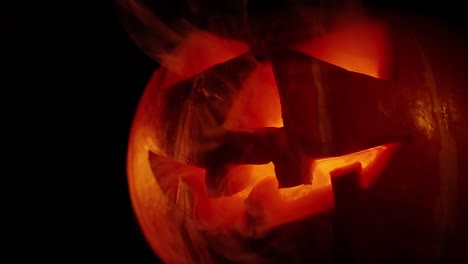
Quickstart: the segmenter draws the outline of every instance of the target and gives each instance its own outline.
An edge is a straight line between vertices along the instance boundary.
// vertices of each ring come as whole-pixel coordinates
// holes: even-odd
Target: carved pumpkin
[[[246,1],[228,1],[200,9],[195,6],[175,19],[175,14],[157,13],[158,2],[123,1],[120,11],[131,36],[144,51],[161,64],[149,81],[136,113],[129,142],[128,163],[128,179],[133,206],[143,232],[156,254],[167,263],[279,263],[330,262],[341,256],[360,262],[383,263],[414,260],[431,261],[443,253],[444,239],[465,227],[461,225],[460,186],[466,182],[467,166],[467,107],[462,104],[468,97],[462,81],[462,63],[455,52],[441,47],[445,42],[456,50],[462,47],[455,37],[433,23],[430,31],[423,23],[401,17],[381,15],[379,19],[333,7],[322,8],[304,3],[284,4],[274,1],[270,9],[264,10],[255,5],[241,6]]]

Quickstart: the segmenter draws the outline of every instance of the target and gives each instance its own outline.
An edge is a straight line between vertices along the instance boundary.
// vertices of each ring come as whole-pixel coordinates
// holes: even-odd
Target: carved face
[[[133,204],[144,233],[156,253],[169,263],[209,263],[221,261],[265,263],[326,261],[333,257],[332,248],[348,248],[358,260],[371,257],[376,261],[388,261],[393,256],[406,256],[417,249],[417,259],[436,255],[441,244],[424,236],[445,234],[456,217],[457,182],[467,169],[458,163],[467,153],[457,150],[457,144],[467,144],[462,135],[467,108],[461,108],[461,97],[467,94],[457,86],[458,80],[443,69],[431,66],[440,60],[434,52],[435,45],[427,47],[420,44],[427,36],[417,24],[410,30],[400,24],[381,20],[355,19],[342,23],[329,21],[338,14],[302,5],[302,9],[275,9],[252,14],[247,33],[233,32],[225,29],[240,27],[236,16],[215,17],[197,28],[192,25],[180,35],[166,33],[169,48],[152,50],[153,39],[133,34],[138,44],[162,65],[149,81],[135,117],[130,140],[128,162],[129,183]],[[162,23],[139,5],[129,5],[151,25]],[[335,245],[338,236],[346,244]]]

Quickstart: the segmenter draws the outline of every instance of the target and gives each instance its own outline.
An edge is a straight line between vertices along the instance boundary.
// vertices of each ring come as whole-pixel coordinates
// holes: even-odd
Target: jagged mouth
[[[241,165],[232,167],[226,179],[225,188],[229,189],[228,195],[215,198],[208,196],[205,184],[205,169],[185,164],[149,151],[150,164],[153,170],[153,174],[161,189],[174,203],[178,208],[186,213],[201,230],[216,232],[237,231],[246,236],[260,236],[272,228],[303,219],[313,215],[331,211],[335,208],[335,204],[333,188],[333,180],[338,178],[356,176],[357,184],[362,191],[368,188],[387,170],[394,160],[410,142],[409,137],[404,137],[384,144],[341,156],[323,158],[310,160],[312,184],[304,184],[287,188],[279,188],[272,163],[260,165]]]

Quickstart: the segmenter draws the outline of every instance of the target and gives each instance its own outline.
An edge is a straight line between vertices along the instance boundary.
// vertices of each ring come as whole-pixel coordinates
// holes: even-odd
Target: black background
[[[55,3],[42,1],[18,2],[1,7],[2,27],[2,95],[5,118],[1,129],[12,134],[4,137],[4,145],[13,145],[13,149],[5,154],[16,161],[8,173],[4,172],[3,178],[13,179],[15,183],[10,185],[2,184],[13,212],[3,214],[15,224],[9,228],[13,235],[8,243],[16,249],[14,256],[64,263],[159,263],[141,234],[133,214],[128,194],[125,169],[127,142],[132,119],[147,79],[157,65],[137,49],[120,26],[112,6],[112,1],[62,1]],[[387,3],[368,1],[370,5],[386,9],[391,8],[397,11],[410,11],[423,15],[430,14],[456,27],[462,28],[466,20],[462,5],[448,2],[430,3],[419,1],[403,4],[405,1]]]

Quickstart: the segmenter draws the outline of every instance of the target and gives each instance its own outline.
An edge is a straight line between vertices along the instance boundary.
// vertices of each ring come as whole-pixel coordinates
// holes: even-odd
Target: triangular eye
[[[336,29],[315,38],[293,45],[291,48],[347,70],[364,74],[377,78],[384,79],[390,79],[393,74],[393,55],[391,47],[391,40],[389,28],[385,24],[377,22],[368,22],[336,28]]]
[[[257,129],[267,127],[282,127],[284,122],[282,121],[280,100],[273,73],[271,63],[269,62],[260,64],[253,70],[245,80],[230,109],[223,125],[224,129],[233,130]]]
[[[207,32],[197,30],[189,33],[179,46],[174,49],[171,53],[163,55],[160,63],[170,72],[178,75],[181,80],[189,78],[206,70],[215,65],[226,62],[248,51],[248,47],[246,44],[239,41],[223,39]]]
[[[166,89],[158,87],[162,99],[158,106],[161,110],[159,118],[164,127],[161,141],[165,144],[164,148],[166,153],[184,160],[188,159],[202,167],[199,162],[203,163],[204,155],[221,144],[226,130],[222,126],[234,101],[236,96],[242,89],[246,79],[256,67],[258,63],[249,51],[243,54],[225,62],[217,64],[190,78],[176,83],[171,86],[164,85]],[[166,74],[161,82],[166,82]]]

